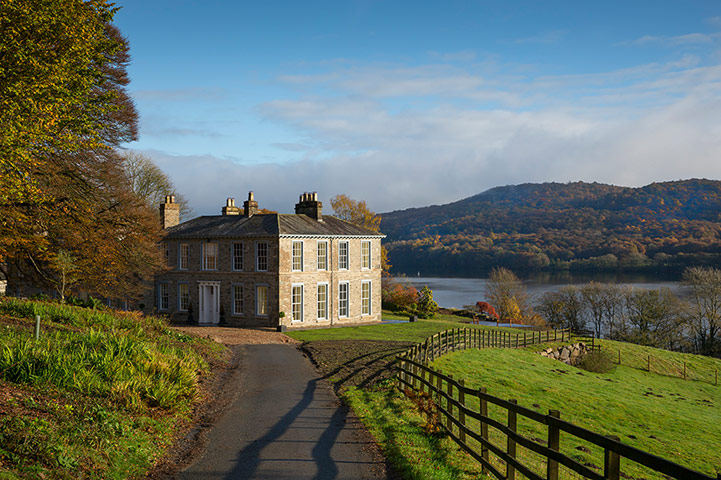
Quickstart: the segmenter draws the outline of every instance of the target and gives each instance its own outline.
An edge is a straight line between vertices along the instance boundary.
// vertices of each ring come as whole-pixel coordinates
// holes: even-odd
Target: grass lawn
[[[383,320],[404,320],[404,323],[381,324],[361,326],[315,329],[300,331],[290,331],[285,334],[300,341],[329,340],[386,340],[410,342],[422,342],[428,337],[440,331],[453,328],[497,329],[497,327],[474,325],[467,323],[467,318],[446,314],[437,314],[433,319],[420,319],[415,322],[408,322],[408,315],[397,315],[384,311]],[[509,331],[505,327],[503,331]]]
[[[434,367],[457,378],[463,378],[471,388],[487,387],[489,394],[507,399],[516,399],[519,404],[547,413],[551,409],[560,410],[563,419],[605,435],[616,435],[625,443],[696,470],[712,475],[721,470],[721,438],[717,425],[721,425],[721,387],[697,381],[689,381],[622,366],[607,374],[590,373],[541,356],[530,349],[509,350],[487,349],[453,353],[434,362]],[[588,465],[603,466],[602,451],[569,435],[562,436],[562,444],[567,453]],[[546,439],[545,426],[524,419],[525,435],[532,438]],[[642,468],[624,467],[622,471],[636,477],[655,478]],[[505,410],[497,409],[497,419],[504,421]],[[677,353],[653,351],[670,359]],[[633,346],[627,344],[626,349],[633,350]]]
[[[0,479],[29,478],[83,478],[114,479],[143,477],[171,443],[178,428],[188,420],[193,404],[201,394],[199,383],[209,371],[209,361],[219,366],[225,363],[227,356],[226,348],[209,340],[196,338],[169,329],[163,319],[138,314],[86,309],[47,302],[0,299]],[[33,333],[35,313],[42,316],[42,332],[40,340],[35,340]]]
[[[436,361],[435,366],[474,387],[485,386],[492,395],[518,400],[519,404],[547,413],[549,409],[561,410],[561,418],[600,433],[619,436],[623,442],[712,476],[721,470],[721,439],[717,425],[721,424],[721,386],[713,385],[713,373],[721,364],[717,359],[671,352],[619,342],[601,341],[604,347],[616,360],[621,350],[621,365],[609,374],[590,373],[540,356],[537,352],[549,345],[538,345],[523,349],[502,349],[469,350],[448,355]],[[395,350],[388,341],[419,342],[441,330],[460,327],[489,328],[462,324],[462,319],[449,315],[419,322],[290,332],[290,336],[309,343],[314,359],[324,365],[330,379],[381,445],[392,464],[407,479],[479,478],[480,466],[442,435],[429,433],[434,422],[418,412],[419,403],[403,396],[390,380],[366,384],[363,379],[382,375],[372,369],[389,368],[389,363],[376,360]],[[603,468],[603,451],[592,445],[563,433],[561,439],[562,451],[591,468]],[[547,434],[544,427],[519,416],[519,432],[544,444]],[[630,478],[663,478],[642,467],[622,460],[622,472]],[[545,476],[545,461],[518,446],[519,454],[533,470]],[[505,412],[490,405],[489,413],[505,423]],[[561,478],[579,478],[576,474],[561,467]],[[682,380],[684,360],[687,365],[687,377],[704,381]],[[651,373],[644,371],[651,355]],[[495,441],[501,443],[501,434],[495,434]],[[360,340],[369,341],[352,348]]]

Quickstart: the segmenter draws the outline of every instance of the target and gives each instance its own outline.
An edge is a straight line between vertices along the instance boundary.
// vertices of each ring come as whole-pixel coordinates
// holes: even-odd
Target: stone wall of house
[[[287,315],[280,321],[289,328],[337,324],[377,322],[381,320],[381,288],[380,239],[340,238],[316,238],[300,236],[296,238],[280,238],[279,310]],[[303,285],[303,320],[292,319],[292,303],[291,294],[293,285]],[[339,317],[339,284],[343,282],[348,282],[349,312],[347,317]],[[318,318],[318,284],[328,284],[328,302],[326,318]],[[293,242],[302,242],[303,252],[303,271],[292,270],[292,254]],[[362,315],[361,306],[361,291],[363,282],[371,282],[370,315]],[[361,269],[361,245],[362,241],[371,241],[371,269]],[[327,270],[318,270],[318,242],[327,242]],[[348,269],[339,270],[339,242],[348,242]]]
[[[542,351],[540,355],[560,361],[569,365],[577,365],[580,361],[588,352],[588,348],[584,342],[579,342],[579,343],[567,345],[557,348],[548,348]]]
[[[200,286],[200,282],[220,282],[220,304],[223,309],[225,322],[232,326],[277,326],[278,308],[277,274],[278,270],[278,238],[269,237],[264,238],[226,239],[210,239],[212,243],[218,243],[217,270],[202,270],[202,245],[208,239],[166,240],[163,245],[165,249],[167,245],[168,271],[158,275],[153,289],[145,300],[146,312],[152,311],[163,314],[167,314],[175,321],[187,321],[188,312],[179,310],[179,284],[183,283],[188,284],[190,300],[193,306],[194,319],[198,321]],[[255,291],[258,285],[268,286],[268,315],[256,316]],[[257,242],[266,242],[268,246],[268,271],[262,272],[256,270],[256,260],[255,251]],[[157,284],[162,282],[168,283],[169,301],[167,310],[158,310]],[[233,243],[242,243],[243,257],[243,269],[239,271],[233,270],[232,259]],[[235,313],[233,302],[233,285],[243,286],[243,300],[242,311]],[[181,244],[187,244],[189,249],[188,267],[185,271],[179,269],[180,248]]]
[[[231,326],[276,326],[280,323],[290,328],[336,324],[381,321],[381,238],[364,239],[356,238],[343,239],[306,237],[288,238],[267,237],[269,238],[211,239],[218,247],[218,269],[211,271],[202,269],[202,244],[209,239],[166,240],[163,247],[167,254],[169,270],[157,276],[156,283],[145,300],[145,311],[167,314],[176,322],[187,321],[188,312],[179,310],[179,284],[187,284],[196,322],[199,315],[200,282],[219,282],[220,300],[226,323]],[[294,284],[303,284],[303,321],[292,321],[291,291]],[[338,285],[342,282],[349,282],[349,317],[338,317]],[[268,243],[268,272],[256,272],[256,244],[260,240]],[[256,316],[256,288],[259,284],[268,286],[268,315]],[[327,318],[318,318],[318,286],[321,282],[328,285]],[[361,287],[366,280],[371,283],[371,315],[361,315]],[[303,242],[303,271],[292,271],[292,247],[293,241]],[[342,240],[349,243],[349,268],[343,271],[338,268],[338,245]],[[361,241],[371,241],[371,269],[361,269]],[[233,271],[233,243],[241,243],[243,247],[243,271]],[[162,282],[168,285],[168,310],[159,310],[157,285]],[[327,241],[327,270],[318,270],[318,241]],[[242,286],[244,298],[242,312],[234,312],[233,291],[235,285]],[[180,245],[184,243],[189,247],[187,270],[179,270]],[[279,319],[278,313],[285,312],[285,318]]]

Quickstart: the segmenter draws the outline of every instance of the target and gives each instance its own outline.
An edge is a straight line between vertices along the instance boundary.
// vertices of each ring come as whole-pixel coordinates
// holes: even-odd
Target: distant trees
[[[690,291],[690,297],[688,301],[688,307],[685,313],[687,324],[693,335],[694,350],[707,355],[721,356],[721,270],[710,268],[706,269],[694,267],[686,270],[683,276],[683,281]]]
[[[388,236],[386,244],[393,259],[395,271],[411,273],[422,271],[427,274],[479,275],[499,266],[518,272],[531,270],[570,271],[649,271],[682,272],[687,266],[718,266],[721,262],[721,226],[718,213],[721,209],[721,181],[691,180],[651,185],[637,189],[583,183],[565,184],[532,184],[497,188],[451,204],[384,213],[383,230]]]
[[[683,276],[683,282],[689,294],[679,297],[668,289],[651,290],[625,287],[613,284],[601,284],[593,282],[582,286],[566,286],[554,292],[545,292],[538,300],[536,309],[550,325],[561,327],[581,328],[590,324],[597,336],[668,349],[685,351],[721,357],[721,269],[692,267],[686,270]]]

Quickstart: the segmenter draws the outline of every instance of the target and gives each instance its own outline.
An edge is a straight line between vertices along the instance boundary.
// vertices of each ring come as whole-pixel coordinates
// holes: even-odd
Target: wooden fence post
[[[524,330],[523,337],[523,346],[526,347],[527,345],[527,340],[526,333]]]
[[[416,377],[418,374],[418,368],[415,362],[411,364],[412,366],[411,370],[413,375],[411,377],[412,390],[417,390],[416,388],[416,384],[417,380]]]
[[[466,442],[466,438],[465,427],[466,429],[465,413],[463,409],[459,408],[459,421],[460,425],[459,430],[459,438],[464,445]],[[465,383],[463,379],[460,379],[459,382],[461,387],[458,393],[459,402],[462,407],[465,407],[465,393],[463,389]]]
[[[452,420],[453,414],[453,406],[452,402],[453,394],[453,383],[452,385],[453,376],[449,374],[448,377],[449,379],[447,387],[447,391],[448,397],[446,403],[446,409],[448,413],[447,420],[447,427],[452,434],[453,430],[453,424]]]
[[[423,365],[420,369],[420,389],[421,393],[425,393],[426,385],[425,386],[426,376],[426,370],[425,365],[427,364],[427,360],[425,361],[424,361],[422,365]]]
[[[604,449],[604,477],[609,480],[620,480],[620,458],[619,454],[608,449]],[[619,437],[615,436],[608,436],[608,438],[616,441],[620,441]]]
[[[516,333],[515,344],[515,348],[518,348],[519,346],[519,335],[520,334]]]
[[[442,374],[440,370],[439,369],[436,373],[436,381],[438,400],[438,406],[440,407],[442,404],[442,391],[443,393],[442,384]],[[439,420],[442,422],[441,418]]]
[[[548,425],[548,447],[556,452],[560,451],[560,431],[558,427],[549,422]],[[547,461],[547,480],[558,480],[559,469],[558,462],[549,458]],[[560,418],[560,412],[557,410],[549,410],[549,417]]]
[[[517,424],[517,415],[515,411],[509,408],[508,411],[508,427],[511,432],[516,432]],[[507,452],[510,457],[516,459],[516,442],[509,435],[507,438]],[[515,480],[515,467],[509,462],[507,462],[506,475],[506,480]],[[517,400],[513,399],[508,401],[513,404],[517,404]]]
[[[481,437],[487,442],[489,438],[488,433],[488,426],[483,418],[488,416],[487,401],[482,395],[486,394],[487,388],[483,387],[479,389],[479,398],[480,412],[479,412],[482,417],[480,421],[480,427]],[[487,463],[489,460],[489,451],[486,445],[484,443],[481,448],[481,456]],[[482,466],[482,471],[485,472],[487,471],[485,465]]]

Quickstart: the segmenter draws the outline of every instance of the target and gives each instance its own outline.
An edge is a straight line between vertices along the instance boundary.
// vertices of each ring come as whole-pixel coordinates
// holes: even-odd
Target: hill
[[[518,270],[557,269],[642,271],[653,270],[676,272],[690,265],[718,265],[721,260],[721,181],[692,179],[681,181],[655,183],[638,188],[579,182],[563,184],[559,183],[526,184],[493,188],[477,195],[449,204],[402,210],[382,214],[381,230],[388,236],[386,243],[394,273],[416,273],[447,275],[479,275],[498,265]]]

